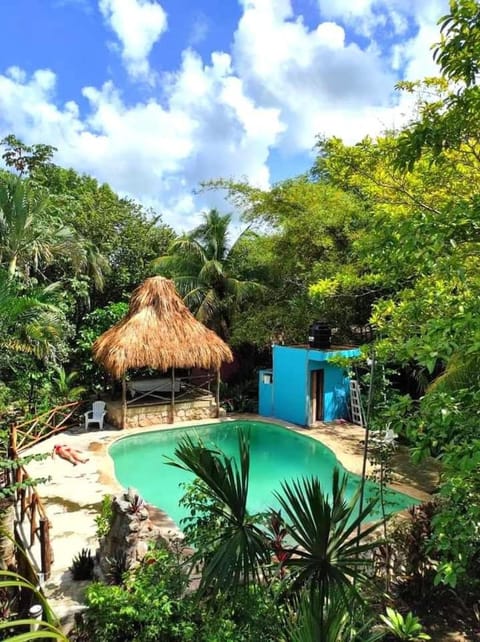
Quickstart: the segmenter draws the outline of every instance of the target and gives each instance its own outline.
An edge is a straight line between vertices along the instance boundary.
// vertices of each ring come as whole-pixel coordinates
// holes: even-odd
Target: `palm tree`
[[[11,279],[6,271],[0,269],[0,347],[2,355],[0,363],[16,353],[31,354],[40,359],[54,356],[56,346],[63,333],[64,318],[62,312],[55,304],[57,283],[44,288],[31,288],[27,290],[19,289],[17,282]]]
[[[90,276],[98,289],[103,288],[103,275],[108,269],[106,261],[92,244],[84,241],[69,227],[64,224],[60,216],[54,215],[49,211],[49,195],[32,186],[31,182],[18,176],[10,174],[2,177],[0,184],[0,266],[5,266],[11,279],[17,274],[27,279],[32,271],[39,273],[42,268],[51,264],[56,257],[68,258],[76,272],[84,272]]]
[[[250,459],[248,436],[242,431],[238,432],[239,460],[238,467],[235,461],[219,451],[207,448],[200,442],[195,443],[189,436],[185,436],[177,446],[174,453],[178,461],[172,459],[169,464],[194,473],[204,484],[204,490],[208,497],[213,500],[211,509],[224,526],[221,532],[212,532],[208,548],[212,552],[204,562],[200,587],[200,592],[219,590],[223,591],[245,589],[263,576],[261,569],[265,569],[270,562],[271,554],[265,533],[257,526],[255,516],[249,515],[246,506],[248,490]],[[202,556],[200,550],[197,558]]]
[[[335,590],[350,598],[352,591],[359,597],[351,581],[364,582],[366,578],[363,572],[368,564],[363,555],[379,545],[370,537],[379,524],[371,524],[356,534],[357,526],[371,516],[376,500],[371,501],[358,513],[359,490],[348,503],[345,498],[347,480],[345,476],[340,480],[338,470],[333,471],[331,497],[322,491],[318,478],[305,478],[300,481],[282,484],[283,494],[275,493],[286,515],[285,528],[293,544],[284,557],[283,566],[291,570],[290,588],[296,591],[308,588],[319,593],[324,605]],[[204,484],[204,490],[213,501],[211,509],[225,526],[221,533],[213,532],[208,549],[214,553],[204,562],[201,589],[236,589],[241,582],[245,587],[261,578],[267,579],[272,555],[271,536],[256,524],[255,516],[250,516],[246,509],[250,460],[248,435],[239,430],[239,463],[217,450],[210,449],[186,436],[175,449],[176,460],[168,461],[172,465],[193,472]]]
[[[246,230],[240,235],[232,245],[229,244],[228,231],[231,221],[231,215],[221,215],[217,210],[213,209],[203,215],[203,223],[189,233],[178,238],[171,244],[168,255],[154,261],[154,266],[160,273],[173,277],[176,286],[197,319],[216,330],[224,338],[228,338],[232,311],[248,296],[264,288],[258,282],[236,279],[231,272],[235,251]]]
[[[360,597],[355,588],[355,583],[365,583],[367,578],[364,572],[368,565],[364,555],[378,546],[379,542],[370,537],[378,527],[378,522],[371,523],[358,531],[358,526],[371,516],[377,500],[371,500],[359,511],[360,487],[349,502],[345,497],[347,482],[347,475],[340,478],[339,471],[335,468],[333,472],[331,494],[324,492],[317,477],[305,478],[288,483],[282,483],[282,493],[275,493],[285,515],[285,527],[293,545],[286,551],[291,553],[284,562],[284,566],[291,571],[290,580],[294,589],[300,589],[306,587],[318,592],[323,604],[327,603],[333,590],[343,592],[346,598]]]
[[[66,372],[63,366],[53,366],[53,374],[51,378],[51,382],[54,395],[58,403],[67,403],[78,400],[85,392],[86,390],[85,386],[77,385],[77,381],[79,377],[79,373],[76,371]]]

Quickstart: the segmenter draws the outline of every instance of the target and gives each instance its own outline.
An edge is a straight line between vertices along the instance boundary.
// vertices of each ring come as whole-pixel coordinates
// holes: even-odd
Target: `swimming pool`
[[[166,458],[173,458],[176,445],[183,435],[190,435],[194,440],[197,436],[208,446],[215,446],[231,457],[238,454],[238,428],[247,428],[250,434],[250,480],[247,506],[251,513],[264,511],[270,508],[279,509],[278,503],[273,495],[273,491],[281,489],[281,482],[312,475],[319,477],[323,488],[329,492],[331,488],[331,477],[334,466],[345,472],[332,451],[321,443],[305,435],[299,434],[278,425],[255,421],[230,421],[214,424],[149,432],[122,438],[111,445],[109,452],[113,460],[117,479],[125,487],[134,487],[146,501],[162,509],[178,524],[187,513],[178,503],[184,491],[179,484],[192,480],[194,475],[166,464]],[[395,512],[417,503],[415,499],[404,494],[389,490],[386,493],[388,512]],[[348,473],[347,493],[349,497],[354,493],[360,481],[360,476]],[[374,482],[366,481],[366,497],[377,494],[378,487]]]

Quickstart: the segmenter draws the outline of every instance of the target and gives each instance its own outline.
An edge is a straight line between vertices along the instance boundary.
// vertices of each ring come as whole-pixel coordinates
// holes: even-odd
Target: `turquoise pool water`
[[[217,447],[230,456],[236,456],[238,451],[238,427],[247,428],[250,433],[251,454],[248,505],[250,512],[260,512],[270,508],[279,508],[272,492],[281,488],[281,482],[312,475],[317,475],[327,492],[331,487],[331,474],[335,465],[345,472],[332,451],[316,440],[274,424],[252,421],[230,421],[221,423],[195,427],[156,431],[123,438],[111,445],[109,452],[114,462],[116,478],[125,487],[133,487],[150,503],[164,510],[178,525],[185,512],[178,504],[183,492],[179,484],[193,479],[193,475],[165,463],[165,457],[173,458],[176,445],[183,435],[201,438],[206,445]],[[388,512],[395,512],[417,503],[413,498],[401,493],[387,491]],[[360,481],[359,477],[349,473],[347,492],[350,497],[354,493]],[[366,496],[376,494],[378,487],[374,482],[366,481]]]

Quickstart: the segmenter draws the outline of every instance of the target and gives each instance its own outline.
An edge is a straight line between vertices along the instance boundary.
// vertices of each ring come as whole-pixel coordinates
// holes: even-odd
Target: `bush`
[[[69,570],[71,571],[74,580],[89,580],[93,579],[94,560],[89,549],[85,548],[72,559],[72,563]]]
[[[195,612],[186,608],[181,599],[187,584],[187,576],[171,553],[165,549],[154,549],[147,554],[142,563],[137,569],[126,573],[124,587],[96,583],[88,587],[86,594],[87,611],[85,617],[85,629],[95,642],[153,642],[160,639],[166,642],[187,641],[193,639],[195,628],[191,623]]]
[[[83,640],[102,642],[186,642],[193,640],[198,642],[278,642],[281,638],[283,609],[277,607],[273,593],[266,586],[257,586],[233,600],[228,596],[218,595],[216,599],[207,603],[199,601],[195,595],[186,591],[189,581],[183,561],[173,552],[163,548],[150,551],[138,568],[124,574],[124,586],[111,586],[101,583],[93,583],[86,591],[87,608],[80,629]]]
[[[100,512],[100,514],[96,516],[94,520],[97,527],[96,535],[99,541],[105,536],[107,535],[110,529],[113,515],[112,504],[112,498],[109,494],[103,497]]]

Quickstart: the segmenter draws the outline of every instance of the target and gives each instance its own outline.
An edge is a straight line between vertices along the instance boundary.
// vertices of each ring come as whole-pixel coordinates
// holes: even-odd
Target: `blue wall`
[[[273,351],[273,411],[275,417],[298,424],[304,425],[307,407],[307,400],[305,394],[307,382],[307,351],[303,349],[290,348],[282,346],[274,346]]]
[[[274,417],[304,426],[311,424],[310,413],[310,407],[311,371],[322,369],[324,374],[323,420],[328,421],[345,417],[348,413],[348,380],[344,374],[344,369],[329,362],[332,357],[340,356],[345,357],[354,357],[360,354],[359,349],[355,348],[344,350],[322,350],[303,347],[280,346],[274,345],[273,350],[273,366],[272,371],[261,371],[259,383],[259,413],[264,416]],[[263,383],[263,374],[272,372],[272,384]]]

